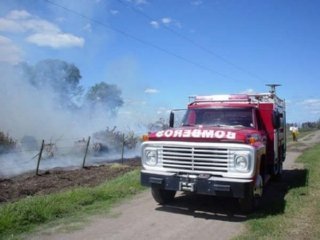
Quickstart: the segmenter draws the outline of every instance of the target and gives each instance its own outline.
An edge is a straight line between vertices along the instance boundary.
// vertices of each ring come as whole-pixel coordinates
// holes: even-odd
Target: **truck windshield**
[[[188,109],[183,119],[182,125],[185,126],[201,125],[214,126],[219,126],[242,127],[254,127],[253,122],[253,112],[252,108],[209,108],[207,109]]]

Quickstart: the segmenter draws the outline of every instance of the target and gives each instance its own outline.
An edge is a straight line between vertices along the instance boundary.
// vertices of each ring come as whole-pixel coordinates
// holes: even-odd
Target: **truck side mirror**
[[[169,125],[169,127],[173,128],[174,126],[174,112],[170,112]]]

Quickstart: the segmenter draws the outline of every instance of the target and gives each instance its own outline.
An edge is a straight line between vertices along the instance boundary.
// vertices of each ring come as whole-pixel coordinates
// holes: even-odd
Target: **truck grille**
[[[162,161],[163,168],[173,171],[178,172],[192,172],[196,173],[215,172],[227,172],[228,168],[228,165],[231,155],[229,150],[225,148],[205,147],[174,146],[162,146],[158,152],[159,160]]]

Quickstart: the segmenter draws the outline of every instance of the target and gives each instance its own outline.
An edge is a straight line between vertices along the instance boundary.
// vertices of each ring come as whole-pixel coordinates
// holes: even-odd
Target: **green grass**
[[[24,199],[17,202],[0,205],[0,239],[14,239],[22,233],[29,232],[35,229],[37,226],[64,218],[72,217],[79,218],[84,216],[88,216],[93,213],[107,212],[114,204],[125,198],[137,193],[143,189],[140,184],[139,171],[135,170],[115,179],[93,188],[88,188],[80,187],[75,189],[60,193],[42,196],[35,196]]]
[[[298,161],[304,164],[305,170],[292,170],[292,176],[286,184],[288,190],[281,201],[276,201],[272,202],[265,208],[253,214],[247,222],[246,224],[247,230],[243,235],[234,238],[238,240],[247,239],[314,239],[320,239],[320,153],[320,145],[318,145],[313,148],[306,151],[299,157]]]

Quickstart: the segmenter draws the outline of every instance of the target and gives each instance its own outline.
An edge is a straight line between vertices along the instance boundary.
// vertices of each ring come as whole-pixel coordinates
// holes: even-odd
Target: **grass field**
[[[31,231],[35,229],[39,225],[50,222],[57,221],[61,219],[70,218],[81,219],[93,214],[106,212],[117,202],[135,194],[143,189],[140,184],[139,170],[135,170],[124,175],[116,179],[107,182],[99,186],[93,188],[83,187],[59,193],[41,196],[37,196],[29,197],[13,203],[9,203],[0,205],[0,239],[19,239],[19,234]]]

